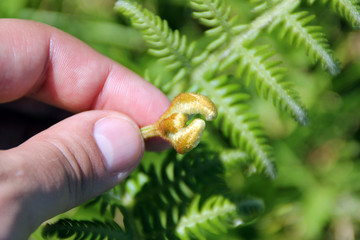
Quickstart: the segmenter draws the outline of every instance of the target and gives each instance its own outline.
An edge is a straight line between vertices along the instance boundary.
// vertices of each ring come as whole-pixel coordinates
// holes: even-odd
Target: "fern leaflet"
[[[207,50],[211,51],[217,48],[223,44],[231,38],[233,34],[235,34],[245,28],[245,26],[235,26],[236,17],[230,17],[231,9],[229,6],[226,6],[223,0],[190,0],[190,6],[196,11],[193,14],[195,18],[199,19],[200,23],[210,28],[205,33],[210,36],[216,36],[218,37],[207,46]]]
[[[272,31],[276,26],[280,26],[280,38],[284,38],[287,34],[291,45],[299,46],[299,45],[303,44],[307,50],[310,57],[315,61],[320,61],[323,67],[327,70],[332,74],[335,75],[339,73],[339,69],[338,62],[334,58],[326,38],[324,34],[320,31],[322,27],[316,26],[305,26],[316,16],[310,15],[306,12],[292,13],[294,14],[285,13],[282,15],[269,26],[269,31]]]
[[[125,239],[133,239],[131,234],[124,231],[117,223],[109,221],[105,223],[97,220],[92,221],[84,220],[62,219],[55,223],[47,224],[44,228],[42,234],[44,238],[56,236],[60,239],[64,239],[71,238],[82,240],[88,239],[89,240],[100,240],[105,239],[110,240]]]
[[[171,70],[177,70],[175,77],[171,80],[172,84],[175,84],[186,77],[190,72],[192,68],[192,64],[191,60],[195,47],[195,42],[187,46],[187,40],[185,36],[181,36],[178,30],[172,31],[169,27],[167,21],[162,19],[133,1],[127,0],[118,0],[115,5],[115,9],[131,19],[133,26],[142,32],[143,37],[149,46],[149,53],[159,58],[166,63],[168,68]]]
[[[333,7],[334,11],[338,12],[338,14],[346,19],[354,28],[359,29],[360,27],[360,18],[359,5],[359,1],[357,0],[331,0],[332,7]],[[310,0],[308,1],[311,5],[312,4],[317,0]],[[330,0],[321,0],[322,3],[329,2]]]
[[[273,101],[274,105],[280,107],[289,112],[292,117],[301,124],[306,125],[308,121],[307,115],[296,92],[290,88],[290,83],[284,80],[284,73],[286,69],[279,66],[281,62],[272,60],[266,60],[273,56],[274,52],[270,51],[268,45],[264,45],[251,49],[242,46],[238,46],[237,49],[239,52],[240,60],[237,75],[246,79],[248,85],[252,79],[255,79],[256,88],[258,93],[266,99],[270,96]]]
[[[214,123],[221,129],[224,135],[230,139],[233,145],[247,152],[249,156],[255,163],[256,171],[259,172],[265,172],[270,178],[274,178],[276,173],[269,151],[270,147],[265,143],[267,142],[259,123],[257,119],[253,114],[247,113],[249,107],[243,102],[249,98],[249,95],[239,92],[241,85],[234,83],[229,83],[227,76],[222,76],[209,80],[205,80],[203,76],[196,76],[199,84],[201,84],[202,90],[206,95],[212,96],[212,99],[218,108],[218,116]]]
[[[222,173],[221,161],[218,155],[207,150],[201,145],[186,155],[182,159],[178,159],[176,152],[174,151],[169,152],[163,163],[159,166],[155,164],[151,164],[146,168],[141,166],[141,172],[149,177],[149,181],[142,187],[148,190],[140,192],[136,197],[137,204],[145,206],[148,199],[154,199],[158,209],[166,209],[169,205],[176,204],[185,203],[194,196],[194,194],[200,191],[205,193],[209,190],[206,186],[210,183],[213,187],[210,191],[224,191],[227,189],[223,180],[219,177]]]
[[[246,45],[259,34],[260,30],[265,27],[280,15],[292,10],[298,5],[299,1],[285,1],[276,5],[261,15],[248,25],[248,29],[233,37],[232,39],[224,50],[215,52],[214,54],[209,55],[204,63],[194,70],[192,78],[195,83],[197,79],[209,71],[209,66],[213,66],[215,63],[222,62],[218,68],[221,72],[239,60],[238,71],[239,75],[245,73],[244,77],[249,80],[255,78],[256,86],[259,94],[267,99],[270,94],[275,106],[281,107],[287,111],[301,124],[308,124],[307,115],[299,99],[296,92],[291,89],[289,83],[284,81],[284,68],[279,68],[279,62],[266,60],[274,55],[266,48],[260,47],[253,49],[249,49]],[[211,72],[215,71],[212,68]]]
[[[222,196],[214,196],[206,200],[200,210],[200,198],[198,195],[192,203],[187,214],[181,218],[176,230],[177,235],[182,239],[215,239],[220,235],[226,233],[228,229],[233,228],[245,223],[245,222],[262,212],[263,208],[262,202],[256,200],[244,201],[239,205]]]

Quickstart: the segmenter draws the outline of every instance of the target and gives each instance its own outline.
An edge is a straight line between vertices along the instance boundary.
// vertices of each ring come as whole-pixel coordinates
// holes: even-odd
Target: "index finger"
[[[70,111],[77,112],[95,109],[114,110],[119,111],[129,116],[142,126],[154,123],[166,110],[169,105],[169,101],[163,93],[136,74],[99,53],[75,38],[61,31],[46,25],[30,21],[2,19],[0,25],[0,102],[11,101],[27,95]]]

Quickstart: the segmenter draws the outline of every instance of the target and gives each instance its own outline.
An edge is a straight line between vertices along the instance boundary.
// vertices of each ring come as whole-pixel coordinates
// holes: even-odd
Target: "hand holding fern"
[[[144,149],[144,142],[138,127],[154,123],[166,110],[169,105],[168,99],[158,90],[135,74],[96,52],[81,42],[58,30],[39,23],[24,21],[2,19],[0,25],[0,102],[8,102],[26,96],[57,106],[76,113],[81,112],[57,124],[35,136],[16,148],[0,152],[0,239],[25,239],[42,221],[74,207],[109,189],[125,178],[136,166],[141,159]]]

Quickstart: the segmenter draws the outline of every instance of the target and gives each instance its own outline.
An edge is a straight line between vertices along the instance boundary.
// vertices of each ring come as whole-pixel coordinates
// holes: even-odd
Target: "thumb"
[[[126,177],[138,164],[143,154],[144,145],[139,128],[130,118],[120,113],[108,111],[90,111],[75,115],[55,125],[30,139],[23,144],[15,148],[0,152],[0,239],[21,239],[32,232],[41,222],[84,202],[114,186]],[[19,226],[23,227],[25,231],[18,231]]]

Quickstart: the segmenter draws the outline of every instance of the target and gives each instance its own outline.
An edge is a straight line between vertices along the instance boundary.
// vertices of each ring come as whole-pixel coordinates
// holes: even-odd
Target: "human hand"
[[[35,22],[20,20],[1,19],[0,24],[0,103],[8,102],[22,97],[27,96],[70,111],[79,113],[63,121],[36,135],[18,147],[0,152],[0,240],[17,239],[25,239],[44,221],[60,213],[70,209],[96,196],[113,187],[122,180],[137,166],[144,152],[144,142],[138,127],[154,123],[164,113],[169,105],[169,101],[161,92],[132,72],[98,53],[78,40],[54,28]]]

